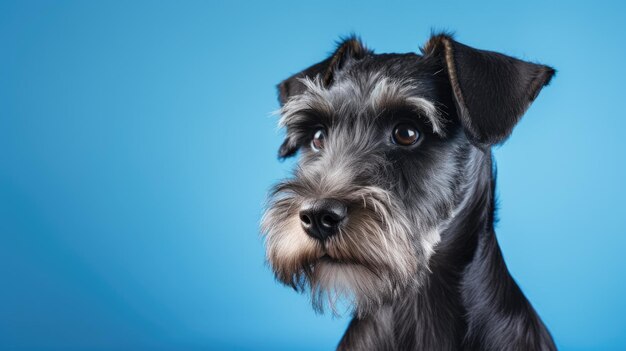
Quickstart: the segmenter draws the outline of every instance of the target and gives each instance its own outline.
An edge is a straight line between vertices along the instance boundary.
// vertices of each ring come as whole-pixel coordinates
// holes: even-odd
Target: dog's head
[[[443,229],[465,197],[477,170],[474,165],[482,163],[489,147],[506,139],[521,116],[554,73],[553,69],[492,52],[474,49],[457,42],[447,35],[432,36],[420,54],[375,54],[354,37],[344,40],[330,57],[291,77],[279,84],[280,125],[286,128],[286,138],[279,151],[279,157],[284,158],[300,152],[300,161],[293,178],[280,183],[274,189],[262,222],[262,229],[266,236],[267,258],[277,278],[297,289],[311,288],[313,304],[318,309],[342,296],[351,298],[357,314],[366,314],[408,288],[419,287],[429,272],[429,260],[435,251]]]

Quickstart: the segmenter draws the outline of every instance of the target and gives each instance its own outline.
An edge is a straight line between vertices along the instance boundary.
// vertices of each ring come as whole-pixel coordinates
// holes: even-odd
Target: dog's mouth
[[[359,262],[353,261],[355,260],[346,259],[342,259],[334,257],[326,253],[323,254],[323,255],[318,258],[316,264],[337,265],[360,265]]]
[[[341,263],[343,262],[339,260],[335,258],[334,258],[327,254],[323,254],[318,260],[319,262],[326,263]]]

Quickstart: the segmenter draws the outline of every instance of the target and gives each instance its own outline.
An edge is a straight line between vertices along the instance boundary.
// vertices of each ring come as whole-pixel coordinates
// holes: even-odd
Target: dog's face
[[[267,258],[277,279],[298,289],[310,287],[314,306],[321,311],[326,301],[332,306],[339,296],[350,298],[357,313],[363,316],[409,288],[418,288],[429,273],[429,261],[446,225],[464,199],[468,185],[475,176],[475,166],[483,161],[487,147],[506,138],[521,115],[553,73],[550,68],[517,60],[503,55],[471,49],[443,35],[431,38],[423,50],[423,54],[395,54],[375,55],[355,39],[345,40],[331,57],[279,84],[282,107],[280,123],[288,131],[278,156],[287,157],[300,151],[300,161],[293,178],[280,183],[275,187],[262,223],[262,230],[266,234]]]

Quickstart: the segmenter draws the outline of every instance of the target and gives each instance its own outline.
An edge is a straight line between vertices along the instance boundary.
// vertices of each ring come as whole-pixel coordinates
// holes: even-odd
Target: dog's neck
[[[340,350],[551,350],[556,349],[548,332],[508,272],[495,236],[493,227],[495,207],[495,177],[492,172],[491,153],[475,150],[481,160],[468,171],[468,186],[463,200],[441,234],[441,239],[431,260],[431,272],[425,284],[418,288],[406,291],[403,296],[380,308],[376,313],[364,318],[354,318],[339,345]]]

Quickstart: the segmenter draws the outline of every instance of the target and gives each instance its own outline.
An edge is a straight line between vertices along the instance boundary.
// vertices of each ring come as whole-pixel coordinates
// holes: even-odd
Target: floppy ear
[[[458,115],[470,141],[480,146],[487,146],[503,142],[511,133],[513,128],[544,86],[549,83],[555,72],[554,68],[524,61],[495,52],[480,50],[456,42],[449,36],[444,34],[431,37],[422,50],[425,56],[437,56],[442,60],[449,78]]]
[[[373,52],[364,46],[358,38],[353,35],[342,40],[338,43],[335,51],[326,59],[290,77],[278,84],[278,97],[281,107],[292,97],[301,94],[306,90],[305,86],[300,80],[304,78],[308,78],[313,79],[318,76],[325,87],[332,85],[336,73],[343,68],[348,61],[353,60],[359,60]],[[297,145],[287,137],[279,149],[279,158],[285,158],[291,156],[297,152]]]

